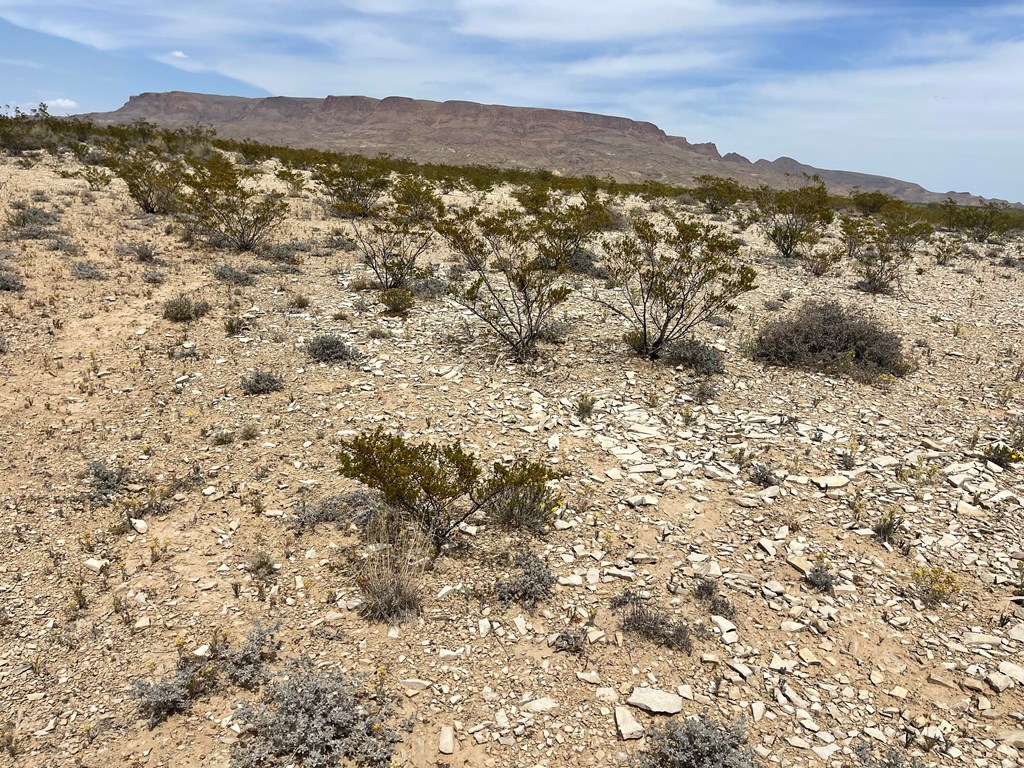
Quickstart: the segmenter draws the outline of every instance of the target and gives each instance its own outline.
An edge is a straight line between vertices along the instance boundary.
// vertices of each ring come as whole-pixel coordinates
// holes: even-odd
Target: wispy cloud
[[[225,75],[281,95],[357,94],[452,99],[601,111],[654,121],[669,132],[754,156],[791,155],[809,163],[906,177],[942,190],[952,187],[1020,199],[1024,166],[1018,147],[1024,139],[1024,55],[1024,6],[1008,2],[924,3],[919,0],[639,0],[618,4],[576,0],[298,0],[288,5],[227,0],[180,0],[172,4],[137,0],[0,0],[0,18],[127,56],[145,56],[188,72]]]

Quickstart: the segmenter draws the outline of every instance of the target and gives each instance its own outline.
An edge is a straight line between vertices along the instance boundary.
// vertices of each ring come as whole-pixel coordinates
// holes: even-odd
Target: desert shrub
[[[553,344],[566,344],[572,329],[572,323],[566,315],[561,318],[552,319],[546,322],[542,327],[538,336],[538,341]]]
[[[905,520],[902,514],[894,510],[890,510],[881,516],[872,527],[873,533],[878,540],[884,543],[889,543],[894,539],[902,527]]]
[[[718,388],[711,380],[704,379],[696,384],[691,392],[691,396],[696,404],[703,405],[715,399],[721,393]]]
[[[133,258],[140,263],[149,264],[155,263],[158,255],[157,249],[153,244],[139,241],[131,243],[117,243],[115,247],[115,253],[122,258]]]
[[[250,273],[227,264],[221,264],[212,268],[211,272],[216,279],[239,286],[253,286],[256,282],[256,276]]]
[[[294,241],[261,244],[256,252],[258,258],[284,266],[285,265],[296,266],[302,263],[303,258],[302,254],[312,251],[309,243]]]
[[[610,279],[611,275],[607,268],[600,264],[597,255],[591,251],[586,249],[580,248],[570,254],[566,262],[566,268],[570,273],[585,275],[601,280],[605,280]]]
[[[868,742],[863,740],[858,742],[854,748],[854,752],[859,768],[924,768],[924,764],[914,756],[908,761],[901,753],[894,749],[887,750],[882,757],[875,757]]]
[[[820,277],[826,275],[841,263],[845,250],[842,246],[824,248],[812,248],[801,254],[801,260],[805,269],[815,276]]]
[[[424,300],[433,300],[449,294],[449,283],[443,279],[432,274],[428,274],[414,279],[409,285],[409,289],[416,298]]]
[[[14,201],[10,205],[6,218],[8,228],[11,230],[11,235],[14,239],[33,240],[48,239],[56,234],[52,228],[60,221],[57,213],[38,206],[33,206],[23,201]]]
[[[244,317],[237,315],[232,315],[225,319],[224,324],[225,334],[230,337],[242,334],[247,329],[247,322]]]
[[[674,719],[667,722],[664,726],[652,729],[647,736],[645,748],[636,754],[635,762],[638,768],[761,768],[752,750],[746,746],[745,726],[742,721],[723,727],[718,725],[705,714],[698,718],[687,718],[681,722]]]
[[[263,395],[282,390],[284,386],[284,382],[283,378],[270,372],[260,369],[256,369],[251,375],[242,378],[240,386],[243,392],[248,395]]]
[[[349,362],[359,360],[362,356],[358,350],[336,334],[321,334],[311,338],[306,345],[307,354],[314,359],[321,362]]]
[[[796,310],[767,323],[756,336],[753,351],[754,358],[773,365],[818,370],[832,374],[847,374],[859,379],[873,379],[881,375],[903,376],[914,370],[914,364],[905,353],[900,335],[883,327],[879,322],[860,310],[824,300],[809,300]]]
[[[25,288],[25,283],[21,275],[12,268],[7,267],[6,265],[0,264],[0,291],[15,292],[22,292]]]
[[[210,311],[211,307],[209,303],[201,299],[195,299],[183,293],[165,302],[163,306],[163,318],[173,322],[191,322],[204,316]]]
[[[413,218],[407,210],[396,208],[380,219],[365,226],[353,223],[353,230],[363,259],[376,278],[381,289],[405,288],[416,274],[416,259],[429,247],[432,237],[432,231],[420,221]]]
[[[557,274],[545,268],[533,245],[537,225],[518,211],[505,210],[493,215],[483,215],[477,208],[470,208],[438,221],[434,226],[461,261],[470,277],[468,283],[456,285],[452,292],[455,300],[484,322],[507,347],[517,362],[526,362],[536,356],[538,340],[553,311],[569,297],[571,289],[559,283]]]
[[[129,195],[146,214],[168,214],[176,212],[179,205],[179,195],[185,175],[185,168],[180,159],[174,158],[154,148],[148,148],[124,155],[120,154],[111,154],[107,161],[116,175],[125,182]]]
[[[408,443],[400,436],[390,435],[379,428],[372,433],[358,436],[342,444],[339,457],[343,476],[355,479],[380,492],[385,504],[399,510],[429,538],[437,551],[447,544],[450,536],[459,524],[479,508],[476,504],[468,505],[468,509],[458,508],[458,501],[471,494],[480,479],[481,471],[474,457],[462,449],[458,443],[441,446],[430,443],[416,445]]]
[[[684,367],[691,370],[700,375],[723,374],[725,370],[723,353],[710,345],[695,338],[690,338],[672,342],[665,346],[661,355],[661,361],[670,365]]]
[[[503,608],[515,603],[530,611],[535,610],[540,603],[550,597],[556,578],[539,557],[529,552],[524,552],[517,556],[515,563],[518,572],[496,583],[496,594],[499,603]]]
[[[93,460],[88,463],[84,476],[91,483],[91,493],[93,501],[101,505],[106,505],[126,490],[128,486],[138,482],[140,478],[138,474],[126,466],[111,466],[101,460]]]
[[[733,179],[713,176],[714,175],[702,175],[694,178],[695,187],[689,191],[693,197],[704,205],[706,212],[713,214],[721,213],[749,195],[749,191]]]
[[[428,547],[424,545],[417,531],[405,531],[405,523],[396,511],[381,509],[361,529],[371,548],[356,565],[355,583],[363,599],[358,612],[369,621],[397,623],[419,613],[421,604],[422,576],[428,559]]]
[[[539,259],[538,264],[544,268],[562,271],[569,269],[570,262],[582,249],[585,242],[593,236],[610,225],[611,221],[606,207],[600,199],[596,189],[584,190],[580,195],[580,200],[571,202],[544,189],[530,195],[522,195],[520,201],[526,210],[533,218],[532,236]],[[582,266],[577,257],[576,266]]]
[[[395,204],[406,211],[407,217],[411,220],[427,224],[431,223],[444,214],[444,205],[433,184],[421,176],[409,175],[402,175],[394,183],[391,188],[391,196]]]
[[[745,225],[758,224],[765,236],[777,249],[782,258],[792,258],[801,246],[813,246],[821,238],[823,231],[833,220],[834,213],[828,193],[822,181],[815,177],[811,183],[795,190],[776,190],[764,185],[753,192],[753,208],[744,221]]]
[[[223,245],[238,251],[255,251],[282,223],[289,209],[283,194],[261,191],[255,187],[256,170],[237,166],[221,153],[213,153],[202,159],[190,158],[188,162],[188,182],[190,191],[182,196],[179,217],[183,222],[187,231],[204,239],[207,243],[216,247]]]
[[[374,768],[384,768],[391,763],[394,743],[400,740],[394,730],[387,725],[388,712],[384,703],[377,700],[355,680],[316,670],[310,660],[305,658],[289,667],[286,675],[269,687],[261,702],[246,702],[236,711],[235,718],[242,726],[239,741],[231,747],[230,768],[281,768],[288,765],[305,768],[328,768],[344,761]]]
[[[157,285],[164,283],[166,281],[167,277],[166,273],[158,270],[146,270],[141,273],[140,278],[143,282],[150,284]]]
[[[804,578],[806,582],[819,592],[830,593],[833,591],[836,581],[836,576],[829,569],[826,563],[823,559],[817,559]]]
[[[542,533],[550,526],[561,503],[561,494],[548,484],[559,476],[549,468],[532,461],[519,459],[511,464],[495,464],[491,475],[479,493],[489,499],[486,509],[489,521],[506,530],[521,530],[536,534]]]
[[[280,643],[274,638],[281,624],[277,623],[270,626],[265,626],[257,622],[246,638],[241,648],[234,649],[225,641],[221,640],[214,645],[214,658],[229,680],[236,685],[248,690],[254,690],[260,687],[267,681],[269,675],[266,665],[276,660]]]
[[[346,218],[364,218],[370,216],[378,202],[388,190],[391,185],[388,173],[366,161],[361,161],[355,158],[349,158],[347,162],[319,165],[312,171],[312,178],[318,185],[325,198],[326,205],[333,214]]]
[[[386,313],[392,315],[405,315],[415,305],[415,299],[412,292],[403,288],[391,288],[381,292],[378,297],[379,301],[384,305]]]
[[[300,531],[306,528],[312,528],[319,524],[330,523],[356,522],[364,529],[375,514],[384,510],[384,506],[375,496],[359,491],[355,491],[347,494],[329,496],[312,503],[302,500],[297,510],[294,524]]]
[[[911,577],[913,594],[919,598],[926,606],[933,606],[948,599],[960,589],[954,574],[941,566],[922,566],[914,570]]]
[[[113,179],[112,175],[103,169],[92,166],[86,166],[80,170],[75,174],[86,182],[90,191],[99,191],[109,186]]]
[[[589,421],[593,416],[596,404],[596,400],[591,394],[584,392],[579,395],[575,404],[575,415],[578,420],[583,421]]]
[[[700,579],[697,584],[694,591],[697,598],[704,604],[711,615],[719,616],[729,619],[735,618],[737,612],[735,607],[729,599],[718,593],[718,582],[710,579]]]
[[[982,456],[985,460],[1005,469],[1015,462],[1024,461],[1024,446],[1014,446],[999,442],[991,444],[985,447],[982,451]]]
[[[897,202],[895,198],[881,191],[870,191],[866,192],[856,192],[851,195],[851,200],[859,213],[865,216],[877,214],[884,207],[892,203]]]
[[[767,466],[760,463],[756,462],[751,465],[750,472],[750,477],[752,481],[763,488],[767,488],[781,484],[783,480]]]
[[[737,264],[739,243],[711,226],[689,218],[674,218],[669,232],[664,232],[650,219],[634,215],[630,221],[630,231],[620,236],[606,238],[603,244],[608,269],[623,294],[624,305],[604,299],[595,293],[594,300],[628,321],[633,328],[626,338],[635,351],[644,358],[658,359],[668,344],[686,337],[694,327],[720,312],[732,312],[735,298],[755,288],[755,271],[748,266]]]
[[[0,334],[0,354],[6,354],[10,348],[9,343],[6,337],[2,334]]]
[[[105,279],[103,271],[98,267],[90,262],[84,261],[73,262],[70,268],[71,276],[77,279],[92,280],[101,280]]]
[[[161,678],[155,681],[137,680],[133,682],[131,695],[138,703],[141,712],[148,722],[150,729],[177,713],[187,711],[191,706],[191,698],[188,692],[187,679],[178,672]]]
[[[611,601],[612,611],[621,611],[620,629],[625,633],[634,634],[669,649],[682,651],[688,654],[694,649],[689,627],[684,621],[672,621],[659,609],[650,607],[641,596],[631,591],[627,591]]]

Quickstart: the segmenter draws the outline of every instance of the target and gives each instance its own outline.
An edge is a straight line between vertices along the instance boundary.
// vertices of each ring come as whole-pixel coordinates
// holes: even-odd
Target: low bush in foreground
[[[236,713],[236,719],[243,725],[239,740],[231,749],[230,768],[264,768],[289,765],[307,768],[325,768],[348,761],[360,766],[388,766],[391,762],[395,743],[401,739],[387,723],[388,712],[383,702],[377,701],[356,682],[314,668],[310,660],[304,659],[288,670],[288,674],[270,688],[261,703],[243,703]]]
[[[742,721],[722,727],[717,724],[705,714],[698,719],[670,720],[661,728],[652,729],[647,738],[645,749],[636,754],[636,765],[640,768],[760,768],[752,750],[746,746],[745,728]]]
[[[241,388],[244,393],[248,395],[263,395],[282,390],[284,385],[283,378],[267,371],[257,369],[250,376],[241,378]]]
[[[809,300],[793,312],[767,323],[756,337],[753,353],[755,359],[773,365],[822,371],[829,374],[845,374],[860,380],[873,380],[882,375],[903,376],[914,370],[914,364],[904,351],[901,336],[896,332],[888,329],[864,312],[832,301]]]
[[[165,302],[163,308],[163,318],[173,322],[191,322],[204,316],[210,311],[211,307],[209,303],[201,299],[195,300],[186,294],[179,294],[178,296]]]
[[[625,633],[632,633],[670,649],[683,651],[688,654],[694,649],[689,626],[684,622],[671,620],[657,606],[651,607],[639,594],[627,591],[613,599],[611,607],[613,611],[621,610],[621,630]]]

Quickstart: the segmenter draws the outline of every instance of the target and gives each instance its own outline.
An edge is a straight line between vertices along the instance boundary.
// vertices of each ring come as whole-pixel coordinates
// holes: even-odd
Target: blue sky
[[[0,102],[27,107],[46,100],[54,113],[111,110],[139,91],[187,90],[250,96],[394,95],[595,111],[653,121],[667,132],[755,158],[787,155],[817,166],[883,174],[915,181],[935,191],[962,191],[1024,201],[1024,2],[891,0],[557,0],[296,0],[288,3],[230,0],[0,0]]]

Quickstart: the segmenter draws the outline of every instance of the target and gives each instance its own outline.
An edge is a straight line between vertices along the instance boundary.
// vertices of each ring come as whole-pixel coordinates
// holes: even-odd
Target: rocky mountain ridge
[[[729,176],[747,185],[767,184],[780,188],[798,186],[804,174],[819,175],[834,192],[847,194],[856,189],[881,191],[914,203],[938,202],[950,196],[962,204],[979,204],[983,199],[964,192],[933,192],[911,182],[869,174],[816,168],[787,157],[752,162],[738,153],[721,154],[714,143],[692,143],[682,137],[670,136],[652,123],[613,116],[563,110],[487,105],[464,101],[439,102],[399,97],[329,96],[323,99],[286,97],[250,98],[179,92],[139,94],[114,112],[85,115],[100,124],[126,123],[141,119],[172,129],[199,124],[210,125],[222,136],[284,145],[369,154],[388,153],[422,162],[461,164],[476,163],[546,169],[562,175],[595,174],[629,182],[653,180],[677,184],[689,184],[695,176],[706,174]]]

